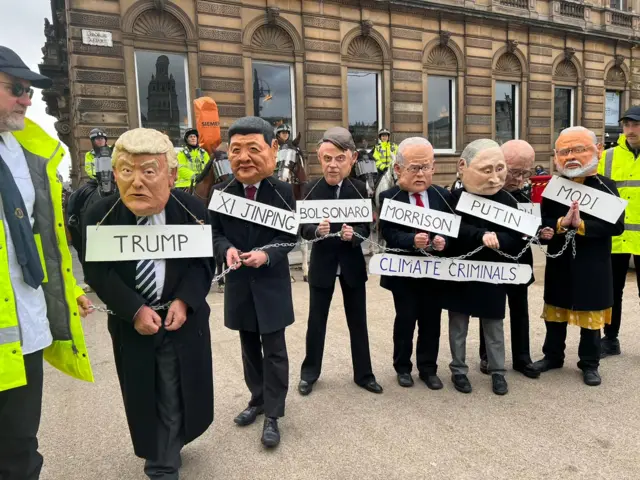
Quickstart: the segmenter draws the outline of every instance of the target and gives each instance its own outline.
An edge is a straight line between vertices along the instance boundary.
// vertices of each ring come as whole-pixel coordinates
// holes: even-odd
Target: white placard
[[[579,205],[579,210],[611,223],[615,225],[629,202],[616,196],[570,180],[554,175],[543,192],[542,196],[549,199],[565,205],[570,206],[573,201],[577,201]]]
[[[262,203],[250,200],[218,190],[214,190],[211,201],[208,208],[213,211],[247,221],[265,226],[292,234],[297,234],[300,221],[298,213],[278,208]]]
[[[539,203],[534,203],[531,202],[527,203],[518,203],[518,210],[519,210],[523,211],[531,215],[541,218],[541,207]]]
[[[531,215],[516,208],[513,208],[498,202],[465,192],[463,192],[456,207],[457,210],[505,227],[530,236],[535,236],[541,223],[541,218]]]
[[[300,217],[300,224],[313,224],[320,223],[323,219],[328,218],[331,223],[370,223],[373,221],[372,208],[372,203],[370,199],[344,199],[342,200],[314,200],[300,201],[296,202],[296,210]]]
[[[430,232],[457,238],[460,227],[461,220],[460,216],[448,213],[409,204],[391,199],[384,199],[383,205],[381,211],[380,219],[391,222]]]
[[[152,259],[196,258],[213,256],[211,225],[123,225],[119,226],[111,225],[103,226],[87,226],[87,238],[86,261],[93,262],[116,261],[124,261]]]
[[[369,263],[369,273],[381,275],[459,281],[474,281],[497,284],[525,284],[529,282],[532,276],[531,265],[480,261],[464,260],[453,260],[445,258],[400,255],[384,253],[372,256]]]
[[[106,31],[89,30],[83,29],[82,32],[82,43],[88,45],[92,45],[106,47],[113,47],[112,32]]]

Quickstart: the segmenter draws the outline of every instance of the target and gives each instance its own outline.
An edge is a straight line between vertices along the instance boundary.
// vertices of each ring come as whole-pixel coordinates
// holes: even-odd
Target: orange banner
[[[220,125],[218,108],[215,100],[209,97],[201,97],[193,101],[194,105],[196,123],[195,125],[199,134],[199,145],[210,154],[221,144],[221,138]]]

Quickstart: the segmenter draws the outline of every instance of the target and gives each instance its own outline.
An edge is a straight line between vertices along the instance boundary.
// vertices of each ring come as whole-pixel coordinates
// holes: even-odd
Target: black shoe
[[[234,420],[235,423],[240,426],[247,426],[255,422],[257,416],[264,413],[264,409],[263,406],[258,406],[252,407],[250,406],[240,413]]]
[[[313,388],[313,383],[310,383],[304,380],[300,380],[298,387],[298,390],[300,394],[304,396],[308,395],[312,392]]]
[[[398,383],[401,387],[407,387],[405,388],[411,387],[414,385],[414,381],[410,373],[402,373],[397,375],[397,379]]]
[[[272,417],[268,417],[264,419],[263,431],[261,441],[264,446],[268,448],[273,448],[279,445],[280,441],[280,433],[278,428],[277,419]]]
[[[373,393],[379,394],[383,393],[383,388],[379,385],[375,379],[371,380],[365,384],[361,385],[358,386],[360,386],[366,390]]]
[[[606,336],[601,339],[601,358],[604,358],[608,356],[617,355],[621,355],[620,344],[619,339],[615,338],[610,338]]]
[[[589,386],[597,386],[601,384],[601,378],[597,370],[593,369],[583,370],[583,379],[585,384]]]
[[[489,375],[488,361],[483,359],[482,359],[480,363],[480,369],[481,373],[486,374],[484,375]]]
[[[492,388],[493,392],[497,395],[504,395],[508,393],[508,385],[504,376],[499,374],[492,374]]]
[[[420,374],[420,378],[426,385],[429,389],[434,390],[439,390],[443,388],[443,384],[440,378],[436,374],[426,375]]]
[[[562,362],[553,362],[547,359],[548,358],[544,358],[531,364],[532,369],[538,372],[542,373],[552,369],[557,369],[562,368],[563,364]]]
[[[518,372],[522,373],[525,376],[532,379],[536,379],[540,377],[541,372],[535,368],[534,369],[533,363],[528,363],[530,364],[514,366],[513,369]]]
[[[453,374],[452,377],[452,381],[454,385],[455,389],[462,393],[471,393],[472,387],[466,375],[462,374]]]

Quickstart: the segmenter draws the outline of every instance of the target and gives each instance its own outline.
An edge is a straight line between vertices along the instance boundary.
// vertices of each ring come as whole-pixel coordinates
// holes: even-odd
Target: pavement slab
[[[502,398],[491,393],[491,378],[479,373],[477,320],[472,322],[466,347],[473,393],[468,396],[457,392],[450,383],[447,314],[443,313],[439,373],[446,387],[432,392],[414,375],[417,384],[409,389],[398,386],[392,364],[394,311],[391,293],[379,287],[379,277],[371,276],[367,284],[369,331],[374,372],[386,391],[381,395],[373,395],[353,383],[349,343],[340,290],[336,288],[329,319],[322,375],[311,395],[302,398],[296,390],[304,350],[309,297],[301,272],[294,269],[293,293],[296,323],[286,331],[290,363],[290,386],[285,417],[280,421],[282,444],[274,451],[265,451],[260,444],[262,421],[241,429],[233,423],[233,417],[245,407],[250,396],[244,383],[238,334],[223,327],[223,295],[216,291],[209,294],[215,385],[215,420],[207,433],[184,448],[181,478],[189,480],[291,480],[436,479],[441,480],[640,479],[640,417],[637,373],[640,369],[640,309],[633,273],[628,277],[621,340],[623,355],[603,360],[600,370],[603,380],[601,387],[586,387],[576,366],[579,328],[569,327],[565,367],[532,380],[510,370],[507,376],[510,392]],[[144,479],[143,461],[133,455],[104,314],[96,313],[83,322],[96,382],[92,384],[76,381],[46,366],[40,446],[45,459],[42,480],[115,480]],[[540,358],[545,329],[539,316],[542,308],[543,256],[536,254],[536,283],[530,287],[531,345],[533,360]],[[504,331],[509,346],[508,320]],[[511,366],[509,347],[506,365]]]

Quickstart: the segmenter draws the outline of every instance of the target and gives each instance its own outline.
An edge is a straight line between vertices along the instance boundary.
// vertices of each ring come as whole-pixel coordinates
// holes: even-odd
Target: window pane
[[[254,114],[266,120],[275,127],[276,126],[285,123],[293,127],[292,91],[291,76],[291,67],[287,65],[269,64],[257,62],[253,62],[253,92]]]
[[[185,56],[176,54],[142,51],[136,51],[136,70],[137,74],[139,107],[142,127],[156,129],[168,135],[176,147],[181,145],[184,132],[191,126],[189,121],[188,88]]]
[[[607,90],[606,93],[605,116],[605,126],[618,126],[621,113],[621,100],[622,96],[620,91],[611,91]]]
[[[453,127],[452,123],[455,118],[455,113],[453,109],[454,81],[451,78],[432,76],[428,76],[428,138],[435,149],[453,149]]]
[[[495,103],[496,141],[500,144],[516,138],[516,124],[518,117],[516,110],[516,92],[518,85],[511,83],[496,82]]]
[[[377,133],[380,127],[378,121],[379,116],[378,105],[378,74],[373,72],[366,72],[349,70],[348,75],[348,101],[349,129],[358,148],[373,148],[377,140]]]
[[[565,88],[555,88],[554,99],[554,140],[557,138],[562,130],[571,126],[572,122],[571,100],[572,90]]]

